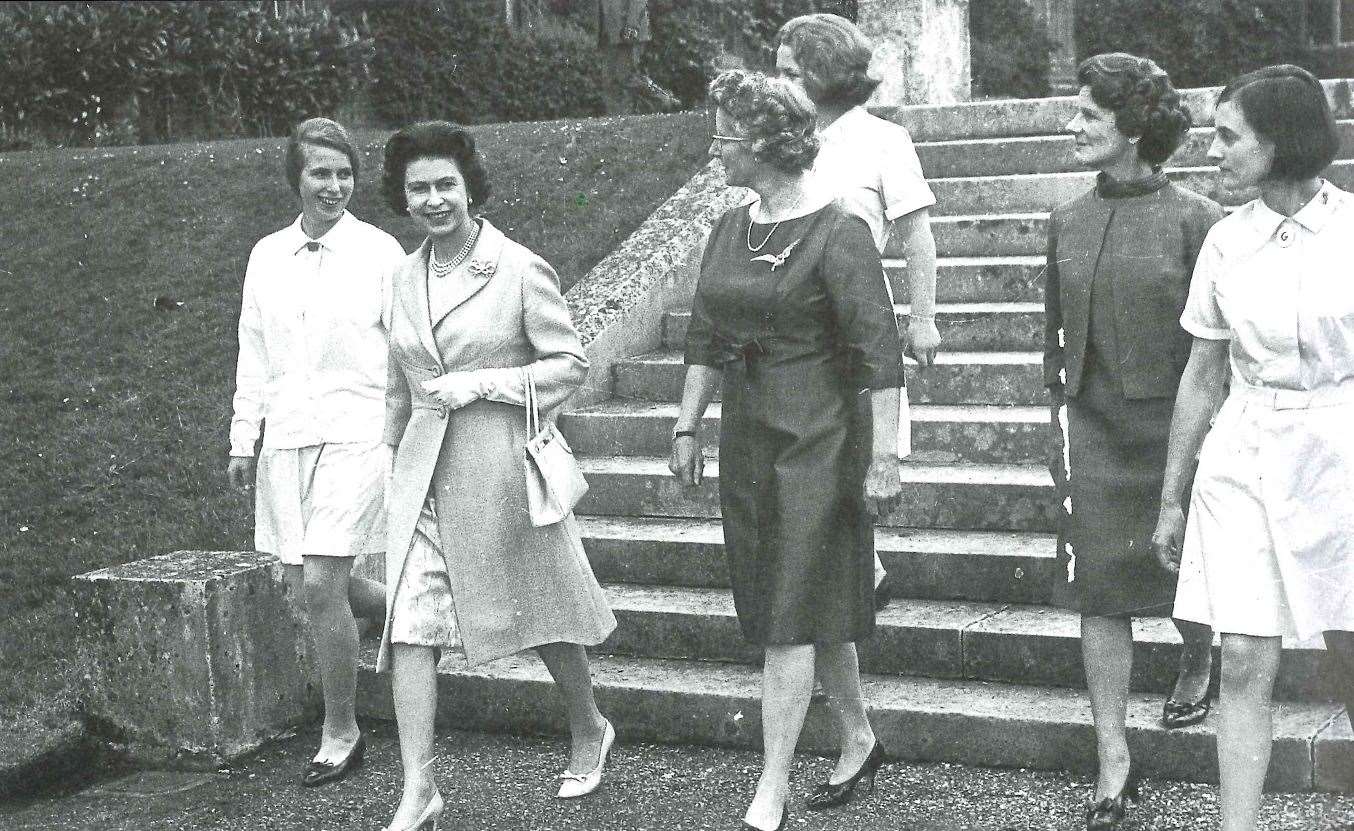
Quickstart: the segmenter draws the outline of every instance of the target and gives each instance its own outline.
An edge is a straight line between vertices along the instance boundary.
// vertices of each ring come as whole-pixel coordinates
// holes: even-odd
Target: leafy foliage
[[[1302,39],[1300,20],[1303,5],[1286,0],[1078,0],[1076,21],[1079,58],[1110,51],[1123,51],[1151,58],[1168,71],[1176,87],[1220,85],[1235,75],[1268,64],[1287,62],[1314,68],[1310,47]]]
[[[280,134],[306,116],[332,112],[362,82],[371,43],[361,30],[319,10],[288,6],[280,17],[246,2],[19,5],[0,18],[0,54],[6,55],[5,83],[0,84],[0,138],[8,147],[35,138],[58,144],[107,144],[202,136]]]
[[[645,69],[653,79],[674,93],[684,104],[691,106],[703,101],[710,81],[730,60],[765,70],[774,66],[773,42],[776,33],[784,22],[795,16],[817,12],[835,13],[855,20],[857,4],[852,0],[652,0],[650,12],[653,39],[645,54]]]
[[[1041,97],[1049,94],[1049,56],[1053,45],[1037,19],[1027,0],[970,0],[970,35],[973,96],[977,98],[1023,97]]]
[[[555,31],[512,31],[494,13],[498,4],[477,0],[464,0],[452,7],[442,3],[421,1],[397,3],[373,2],[345,4],[348,13],[363,12],[377,44],[371,66],[373,107],[384,123],[393,126],[420,119],[439,118],[466,123],[544,119],[597,115],[605,111],[596,74],[600,71],[594,44],[581,32],[556,27]]]

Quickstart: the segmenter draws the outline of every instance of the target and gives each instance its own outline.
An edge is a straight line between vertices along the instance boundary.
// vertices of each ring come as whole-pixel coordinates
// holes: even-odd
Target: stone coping
[[[726,187],[720,162],[712,160],[660,206],[617,248],[595,266],[567,293],[566,298],[583,344],[587,346],[640,299],[648,288],[681,266],[694,247],[702,243],[717,219],[724,211],[739,204],[744,190]]]

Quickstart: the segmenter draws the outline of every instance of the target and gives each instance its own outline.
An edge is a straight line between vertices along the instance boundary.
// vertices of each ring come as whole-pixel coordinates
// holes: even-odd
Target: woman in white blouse
[[[1306,70],[1283,64],[1239,76],[1222,91],[1215,115],[1216,136],[1208,155],[1219,163],[1223,187],[1234,192],[1257,187],[1260,195],[1214,226],[1206,238],[1194,274],[1182,324],[1195,338],[1174,411],[1160,515],[1152,546],[1165,566],[1180,569],[1174,616],[1211,625],[1222,636],[1222,655],[1218,747],[1223,831],[1253,831],[1269,760],[1272,733],[1271,698],[1284,636],[1308,637],[1323,631],[1348,691],[1354,611],[1354,435],[1354,289],[1348,266],[1354,259],[1354,197],[1318,176],[1334,158],[1339,144],[1333,117],[1320,83]],[[1181,507],[1196,452],[1199,458],[1186,521]]]
[[[302,599],[326,707],[320,750],[303,774],[302,783],[311,787],[341,778],[362,763],[364,744],[354,714],[358,636],[353,613],[379,620],[385,611],[382,585],[350,576],[355,556],[384,550],[384,486],[391,455],[383,441],[387,345],[383,320],[385,276],[404,255],[395,238],[347,213],[360,159],[344,128],[329,119],[311,118],[298,126],[287,147],[286,175],[302,209],[294,223],[259,240],[250,254],[244,282],[239,331],[239,353],[227,475],[232,486],[243,490],[256,483],[255,549],[279,556],[288,582]],[[264,439],[256,460],[255,446],[262,431]]]

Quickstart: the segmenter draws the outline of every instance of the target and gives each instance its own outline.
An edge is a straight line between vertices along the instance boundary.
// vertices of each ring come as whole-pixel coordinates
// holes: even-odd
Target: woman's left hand
[[[423,391],[444,406],[457,410],[483,397],[481,378],[476,371],[453,371],[421,383]]]
[[[902,486],[898,459],[892,454],[874,456],[864,479],[864,495],[867,509],[873,518],[885,516],[897,510],[901,503]]]
[[[937,352],[941,343],[941,338],[933,319],[917,317],[909,320],[906,341],[905,353],[914,358],[920,367],[927,368],[934,364]]]

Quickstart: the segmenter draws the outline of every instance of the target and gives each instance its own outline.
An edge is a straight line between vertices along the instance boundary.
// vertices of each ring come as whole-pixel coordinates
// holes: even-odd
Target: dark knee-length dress
[[[1218,204],[1172,184],[1159,169],[1149,180],[1117,184],[1102,177],[1094,191],[1054,210],[1051,220],[1046,291],[1045,382],[1051,387],[1066,383],[1066,406],[1053,430],[1061,443],[1052,468],[1059,498],[1058,564],[1052,598],[1057,605],[1091,616],[1169,615],[1175,594],[1175,576],[1158,566],[1149,543],[1157,520],[1175,393],[1193,340],[1179,325],[1193,267],[1208,228],[1223,215]]]
[[[719,451],[719,484],[725,543],[737,614],[745,637],[762,645],[852,642],[868,636],[873,628],[873,525],[864,505],[863,482],[872,454],[872,422],[869,390],[900,387],[903,382],[900,340],[879,257],[866,223],[833,202],[815,212],[778,225],[751,225],[748,205],[724,214],[713,230],[704,255],[686,345],[685,362],[723,369],[723,397]]]

